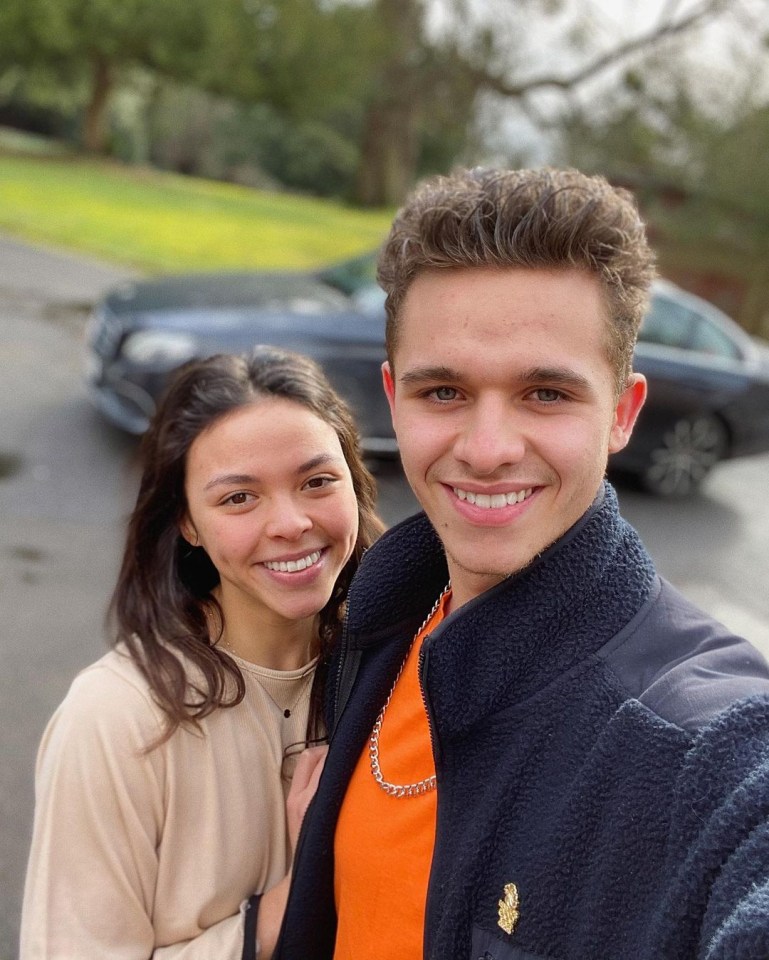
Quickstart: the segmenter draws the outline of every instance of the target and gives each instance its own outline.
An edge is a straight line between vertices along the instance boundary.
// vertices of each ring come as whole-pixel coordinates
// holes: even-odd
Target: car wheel
[[[644,487],[649,491],[659,496],[672,497],[686,496],[696,490],[717,462],[725,456],[728,446],[728,437],[726,429],[722,422],[713,416],[704,415],[699,417],[684,417],[674,422],[662,436],[657,446],[651,451],[648,463],[641,476]]]

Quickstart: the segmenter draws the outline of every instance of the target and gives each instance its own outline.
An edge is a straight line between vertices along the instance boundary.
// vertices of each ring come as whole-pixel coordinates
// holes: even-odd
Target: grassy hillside
[[[337,203],[283,193],[270,193],[229,184],[192,178],[59,152],[28,149],[23,140],[0,136],[0,228],[27,240],[53,243],[150,272],[244,268],[310,267],[337,260],[377,246],[386,231],[392,213],[354,210]]]

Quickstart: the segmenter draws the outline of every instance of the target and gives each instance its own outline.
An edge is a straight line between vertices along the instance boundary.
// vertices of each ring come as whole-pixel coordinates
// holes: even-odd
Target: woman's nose
[[[290,540],[295,540],[312,527],[313,523],[304,506],[292,498],[280,498],[272,503],[270,509],[270,515],[265,527],[268,536]]]

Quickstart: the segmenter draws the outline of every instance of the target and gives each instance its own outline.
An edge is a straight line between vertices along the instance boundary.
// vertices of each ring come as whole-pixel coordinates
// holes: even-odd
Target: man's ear
[[[616,406],[614,422],[610,434],[609,453],[615,453],[624,448],[629,441],[636,421],[645,401],[647,393],[647,383],[645,377],[638,373],[633,373],[628,380],[628,384],[620,395]]]
[[[199,546],[199,541],[197,533],[191,521],[186,514],[179,525],[179,529],[182,536],[191,546],[195,547]]]
[[[395,386],[394,377],[389,362],[385,361],[381,367],[384,390],[390,407],[391,417],[394,413]]]

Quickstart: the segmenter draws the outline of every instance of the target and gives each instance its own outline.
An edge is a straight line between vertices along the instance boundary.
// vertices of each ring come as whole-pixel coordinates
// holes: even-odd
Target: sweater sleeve
[[[755,960],[769,956],[769,700],[762,697],[737,704],[719,716],[695,738],[680,776],[674,815],[668,864],[670,885],[657,931],[655,956],[685,957],[700,960]]]
[[[240,960],[243,946],[243,920],[240,913],[220,920],[186,942],[157,944],[153,924],[153,902],[158,874],[158,850],[163,840],[165,808],[165,767],[163,747],[148,752],[144,750],[161,732],[161,716],[145,690],[98,664],[79,676],[47,727],[40,746],[36,770],[36,805],[32,843],[26,881],[22,921],[20,960],[108,960],[211,960]]]

